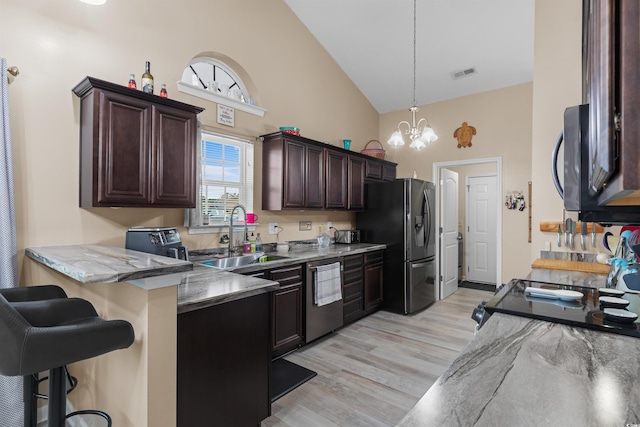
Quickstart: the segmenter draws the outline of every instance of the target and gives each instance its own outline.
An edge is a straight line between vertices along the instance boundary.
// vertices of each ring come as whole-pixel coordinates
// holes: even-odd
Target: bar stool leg
[[[48,410],[48,427],[65,427],[66,409],[66,377],[64,367],[60,367],[49,370],[49,387]]]

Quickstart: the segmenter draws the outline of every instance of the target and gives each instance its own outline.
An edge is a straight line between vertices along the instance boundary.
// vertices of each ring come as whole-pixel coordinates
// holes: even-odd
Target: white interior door
[[[458,234],[458,173],[444,168],[441,171],[440,187],[441,185],[441,213],[440,213],[442,232],[440,241],[441,243],[441,266],[440,270],[442,278],[442,286],[441,299],[445,298],[455,292],[458,288],[458,242],[457,238]]]
[[[467,210],[466,214],[467,222],[466,243],[465,247],[467,259],[467,268],[466,281],[496,284],[496,264],[497,226],[496,212],[497,200],[497,178],[494,174],[481,176],[467,176]]]

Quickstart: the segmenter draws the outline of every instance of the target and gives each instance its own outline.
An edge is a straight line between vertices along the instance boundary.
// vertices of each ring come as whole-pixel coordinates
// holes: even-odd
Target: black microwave
[[[590,156],[589,125],[590,115],[589,104],[585,104],[566,108],[564,115],[564,127],[553,151],[552,167],[554,184],[563,200],[566,211],[577,211],[579,220],[586,222],[595,222],[604,225],[625,225],[640,224],[640,206],[620,206],[602,205],[598,198],[598,194],[591,185],[589,173],[592,163]],[[558,158],[562,145],[564,157],[563,164],[564,170],[562,174],[563,181],[561,184],[558,169]]]

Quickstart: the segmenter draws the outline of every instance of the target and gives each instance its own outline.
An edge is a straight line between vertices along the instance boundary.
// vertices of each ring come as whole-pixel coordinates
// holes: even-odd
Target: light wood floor
[[[406,316],[379,311],[346,327],[313,344],[288,355],[286,359],[317,372],[317,376],[272,404],[272,416],[262,422],[262,426],[296,427],[327,426],[395,426],[446,369],[472,337],[476,323],[471,318],[472,311],[482,300],[487,300],[493,293],[461,287],[456,293],[418,313]]]

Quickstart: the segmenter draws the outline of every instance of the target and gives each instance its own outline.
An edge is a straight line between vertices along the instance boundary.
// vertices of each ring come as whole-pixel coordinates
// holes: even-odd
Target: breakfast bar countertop
[[[27,248],[25,253],[28,257],[81,283],[112,283],[125,281],[142,289],[149,290],[177,286],[177,298],[178,312],[183,312],[247,297],[277,289],[279,283],[243,274],[326,258],[363,253],[385,249],[385,245],[360,243],[348,245],[332,245],[328,248],[321,248],[310,246],[302,246],[286,253],[277,253],[285,257],[274,261],[246,265],[228,270],[223,270],[181,260],[115,247],[92,244]]]

